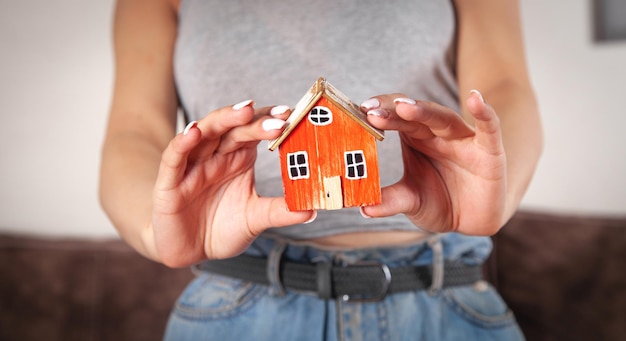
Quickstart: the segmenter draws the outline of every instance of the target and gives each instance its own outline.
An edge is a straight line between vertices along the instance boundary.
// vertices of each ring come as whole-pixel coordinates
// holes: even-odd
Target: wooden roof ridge
[[[273,151],[290,135],[300,122],[310,111],[320,98],[324,97],[337,106],[344,109],[343,111],[369,133],[379,140],[384,140],[384,132],[374,127],[367,122],[366,114],[362,113],[359,106],[353,102],[345,95],[331,84],[323,77],[320,77],[299,101],[286,121],[286,126],[281,135],[277,138],[269,142],[268,148]]]

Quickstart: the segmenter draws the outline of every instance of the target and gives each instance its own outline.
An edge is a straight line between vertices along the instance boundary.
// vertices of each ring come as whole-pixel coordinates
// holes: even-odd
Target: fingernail
[[[376,117],[385,118],[389,117],[389,112],[383,109],[374,109],[367,112],[367,115],[371,115]]]
[[[285,124],[284,120],[272,118],[273,119],[267,119],[262,122],[262,127],[265,131],[278,130],[282,128]]]
[[[270,115],[275,116],[281,115],[287,112],[290,108],[289,106],[285,105],[280,105],[273,107],[270,111]]]
[[[472,90],[469,92],[478,96],[482,103],[485,103],[484,99],[481,93],[477,90]]]
[[[239,110],[243,108],[252,104],[254,102],[251,100],[247,100],[242,102],[241,102],[237,104],[233,105],[232,109],[237,110]]]
[[[309,224],[313,222],[317,217],[317,211],[313,211],[313,215],[306,221],[305,220],[304,224]]]
[[[359,208],[360,213],[364,218],[368,219],[372,218],[372,217],[368,215],[364,212],[364,208],[362,207]]]
[[[367,110],[369,110],[377,108],[380,106],[380,101],[376,98],[371,98],[369,99],[364,101],[361,105],[361,107]]]
[[[197,126],[197,121],[193,121],[189,123],[188,123],[186,127],[185,127],[183,131],[183,135],[187,135],[192,128]]]
[[[417,104],[416,103],[416,101],[412,99],[408,98],[397,98],[392,101],[396,104],[401,103],[403,103],[413,105]]]

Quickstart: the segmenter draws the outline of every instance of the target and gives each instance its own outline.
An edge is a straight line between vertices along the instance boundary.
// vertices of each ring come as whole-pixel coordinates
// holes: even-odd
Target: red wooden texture
[[[319,174],[319,162],[316,155],[316,144],[315,127],[310,124],[305,117],[300,123],[284,141],[279,148],[282,175],[285,197],[289,211],[310,210],[321,208],[318,189],[322,188],[321,178]],[[289,172],[287,158],[288,153],[298,152],[296,151],[307,151],[309,162],[309,179],[291,180],[289,176]]]
[[[315,105],[326,107],[331,110],[333,117],[333,124],[322,126],[315,126],[305,117],[285,141],[280,146],[281,167],[286,199],[290,210],[326,209],[323,182],[324,177],[340,176],[343,193],[343,207],[374,205],[381,201],[377,154],[376,149],[376,139],[333,103],[322,97]],[[287,159],[286,154],[298,151],[308,151],[310,174],[310,179],[290,180],[288,172]],[[355,180],[346,179],[345,169],[344,152],[360,150],[364,152],[367,171],[367,178]]]

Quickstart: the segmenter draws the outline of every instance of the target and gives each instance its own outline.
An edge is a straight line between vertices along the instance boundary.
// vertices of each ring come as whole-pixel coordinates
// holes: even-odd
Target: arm
[[[404,176],[398,183],[383,189],[383,205],[363,208],[365,214],[371,216],[386,216],[402,212],[418,226],[434,232],[454,231],[472,235],[490,235],[496,233],[515,212],[533,174],[541,149],[542,137],[538,111],[526,70],[517,6],[514,0],[493,1],[481,0],[466,1],[458,0],[457,7],[459,39],[457,57],[457,72],[461,99],[462,117],[449,108],[433,103],[410,99],[402,94],[382,95],[363,103],[362,107],[367,112],[371,123],[381,129],[399,130],[403,145]],[[482,93],[469,89],[479,89]]]
[[[285,226],[301,223],[311,218],[313,212],[288,212],[284,198],[264,198],[257,195],[254,186],[254,163],[256,159],[256,147],[259,141],[278,138],[289,112],[279,112],[271,117],[269,108],[254,110],[252,100],[213,111],[197,122],[193,122],[181,133],[175,134],[177,100],[172,71],[172,54],[176,33],[176,7],[164,0],[118,0],[115,19],[116,77],[114,95],[106,137],[103,150],[100,189],[102,206],[123,238],[138,251],[147,257],[173,267],[186,266],[207,259],[232,257],[245,250],[255,238],[267,228]]]
[[[172,54],[176,31],[176,9],[169,0],[121,0],[116,3],[114,24],[115,78],[113,97],[102,154],[100,184],[100,200],[105,211],[123,238],[133,247],[146,257],[157,259],[153,233],[150,224],[152,193],[162,152],[175,134],[177,102],[172,71]]]
[[[496,1],[482,0],[467,1],[463,0],[456,0],[459,27],[458,62],[457,68],[461,99],[473,89],[478,89],[497,114],[500,122],[503,142],[507,158],[507,180],[505,212],[502,223],[506,222],[516,211],[534,173],[542,148],[542,131],[539,112],[527,71],[521,25],[519,15],[519,5],[517,0]],[[462,115],[470,122],[474,122],[467,105]]]

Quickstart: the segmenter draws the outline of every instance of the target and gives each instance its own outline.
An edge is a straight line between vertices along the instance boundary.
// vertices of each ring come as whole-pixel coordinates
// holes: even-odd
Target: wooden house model
[[[320,78],[298,102],[287,120],[286,127],[281,135],[269,143],[269,150],[279,149],[283,186],[288,209],[292,211],[323,209],[331,210],[345,207],[374,205],[381,203],[381,196],[376,141],[384,138],[383,132],[371,126],[358,106],[324,79]]]

